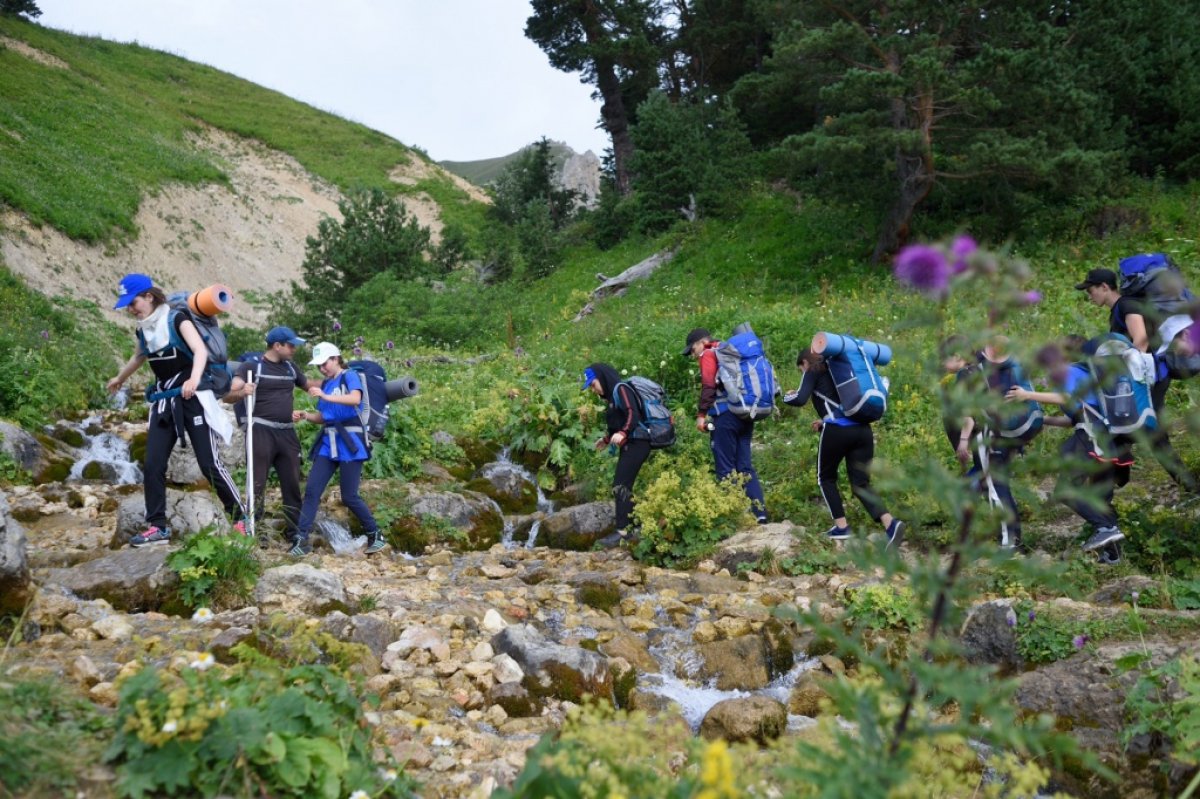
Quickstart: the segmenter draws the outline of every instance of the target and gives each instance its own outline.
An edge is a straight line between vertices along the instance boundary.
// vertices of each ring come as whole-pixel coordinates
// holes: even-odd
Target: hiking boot
[[[299,558],[305,557],[313,552],[307,536],[302,536],[295,539],[292,547],[287,554],[292,557]]]
[[[886,530],[888,541],[885,550],[893,547],[899,548],[903,540],[905,523],[898,519],[893,518],[893,520],[888,526]]]
[[[1122,540],[1124,536],[1116,526],[1100,528],[1089,538],[1083,543],[1082,548],[1084,552],[1090,552],[1098,549],[1108,544]]]
[[[363,552],[367,555],[373,555],[388,547],[388,544],[377,530],[376,532],[367,534],[367,542]]]
[[[171,534],[169,527],[160,528],[156,526],[150,526],[147,530],[132,537],[129,542],[132,547],[137,548],[162,543],[169,543]]]
[[[839,527],[835,525],[826,532],[826,536],[831,540],[845,540],[851,537],[851,529],[848,527]]]
[[[618,530],[613,533],[595,542],[599,548],[607,550],[617,548],[629,542],[630,537],[625,530]]]
[[[242,519],[235,523],[232,527],[233,531],[236,533],[244,536],[249,534],[247,527],[246,520]]]
[[[1119,543],[1113,542],[1101,547],[1097,554],[1097,563],[1103,565],[1115,565],[1121,563],[1122,555]]]
[[[758,526],[765,525],[769,523],[769,518],[765,515],[756,517]]]

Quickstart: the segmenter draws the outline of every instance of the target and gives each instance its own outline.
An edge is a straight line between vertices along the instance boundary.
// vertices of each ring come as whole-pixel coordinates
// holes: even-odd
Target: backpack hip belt
[[[267,428],[285,430],[294,429],[294,423],[289,422],[285,423],[264,419],[255,415],[253,418],[253,424],[256,426],[262,426]]]

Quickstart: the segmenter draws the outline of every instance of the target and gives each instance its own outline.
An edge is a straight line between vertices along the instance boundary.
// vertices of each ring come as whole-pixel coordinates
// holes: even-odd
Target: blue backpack
[[[854,422],[867,424],[881,419],[886,410],[888,395],[888,382],[879,375],[878,367],[890,362],[893,353],[887,346],[845,335],[823,333],[824,345],[821,351],[836,388],[837,400],[822,396],[830,412],[836,417],[840,416]]]
[[[1109,433],[1115,435],[1128,435],[1141,430],[1152,431],[1157,429],[1157,419],[1150,395],[1154,372],[1152,358],[1134,347],[1128,338],[1116,333],[1109,333],[1086,363],[1092,385],[1091,402],[1085,402],[1083,409],[1085,425],[1096,423]]]
[[[638,400],[641,419],[638,430],[634,431],[634,436],[648,440],[652,449],[659,449],[672,446],[676,439],[673,417],[666,403],[665,391],[659,384],[645,377],[634,376],[623,382],[630,386]],[[621,408],[620,394],[613,391],[614,407]]]
[[[1026,443],[1031,442],[1042,429],[1044,421],[1044,413],[1039,403],[1029,400],[1021,403],[1011,402],[1004,402],[1002,406],[1005,414],[994,412],[989,415],[997,433],[1002,438],[1016,440]],[[989,389],[1003,398],[1011,388],[1018,386],[1026,390],[1032,391],[1032,385],[1017,362],[1010,358],[1000,363],[994,363],[981,356],[980,365],[986,376]]]
[[[1186,285],[1182,272],[1169,256],[1163,253],[1143,253],[1120,259],[1120,291],[1122,295],[1147,302],[1162,316],[1189,312],[1196,298]]]
[[[715,350],[718,363],[718,378],[724,394],[718,398],[717,408],[721,411],[727,410],[740,418],[753,419],[770,416],[774,410],[774,397],[777,392],[774,368],[765,355],[763,343],[746,322],[736,328],[732,336],[718,345]]]

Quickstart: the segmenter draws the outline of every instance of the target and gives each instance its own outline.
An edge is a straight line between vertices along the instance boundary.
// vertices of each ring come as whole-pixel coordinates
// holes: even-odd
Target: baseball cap
[[[118,298],[113,310],[125,308],[139,295],[153,288],[153,281],[149,276],[138,273],[130,273],[121,278],[119,285]]]
[[[1083,281],[1074,287],[1078,290],[1083,290],[1091,286],[1105,284],[1110,286],[1115,289],[1119,284],[1115,272],[1109,269],[1101,268],[1097,268],[1089,271]]]
[[[321,365],[330,358],[340,356],[341,352],[337,346],[329,342],[321,342],[313,347],[313,356],[308,365]]]
[[[583,380],[580,391],[585,391],[589,388],[593,380],[597,379],[597,375],[592,368],[588,367],[583,371]]]
[[[690,355],[692,346],[698,341],[711,337],[710,331],[704,328],[696,328],[689,333],[686,339],[686,344],[681,354],[684,356]]]
[[[269,331],[266,336],[266,343],[269,345],[277,343],[289,343],[297,346],[301,346],[305,344],[306,340],[298,336],[292,328],[284,326],[276,326]]]

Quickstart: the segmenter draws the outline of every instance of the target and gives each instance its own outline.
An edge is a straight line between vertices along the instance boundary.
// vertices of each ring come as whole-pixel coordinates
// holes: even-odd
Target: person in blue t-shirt
[[[888,546],[898,546],[902,542],[904,523],[890,514],[870,487],[869,472],[874,453],[874,441],[871,426],[842,416],[836,402],[836,388],[823,357],[806,348],[798,355],[797,366],[804,374],[798,391],[784,395],[784,403],[799,408],[811,399],[819,417],[812,425],[813,431],[822,433],[818,447],[818,485],[835,523],[826,534],[832,540],[847,540],[851,533],[837,482],[839,465],[845,460],[852,491],[872,518],[883,526],[888,539]]]
[[[312,450],[312,465],[307,479],[295,543],[289,554],[300,558],[310,553],[309,535],[315,520],[321,497],[334,472],[338,471],[342,502],[359,519],[367,535],[366,554],[375,554],[386,547],[371,511],[359,494],[363,465],[371,456],[359,414],[364,395],[361,379],[357,373],[347,368],[339,350],[333,343],[321,342],[314,347],[310,365],[316,366],[324,379],[321,386],[309,386],[308,393],[318,400],[317,411],[293,411],[293,421],[303,420],[324,425]]]

